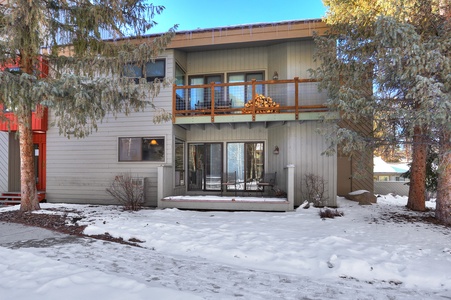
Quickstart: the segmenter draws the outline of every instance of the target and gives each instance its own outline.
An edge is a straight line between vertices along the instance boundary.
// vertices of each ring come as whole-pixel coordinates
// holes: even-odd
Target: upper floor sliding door
[[[233,86],[228,88],[228,96],[229,100],[232,100],[232,106],[236,108],[244,107],[244,104],[248,101],[252,99],[252,85],[246,86]],[[229,74],[228,78],[228,82],[231,83],[245,82],[249,82],[253,80],[260,81],[264,80],[264,76],[263,72],[257,72],[255,73],[239,73]],[[256,85],[256,94],[263,94],[263,85]]]
[[[211,95],[212,93],[210,88],[194,88],[190,90],[190,109],[211,108]],[[201,85],[215,83],[223,83],[222,75],[205,75],[201,76],[191,76],[189,79],[189,85]],[[214,93],[215,103],[221,102],[224,96],[223,87],[214,87]]]

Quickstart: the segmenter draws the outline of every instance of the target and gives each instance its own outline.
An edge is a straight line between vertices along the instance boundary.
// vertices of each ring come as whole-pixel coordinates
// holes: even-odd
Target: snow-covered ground
[[[86,238],[50,241],[34,245],[17,243],[6,248],[0,247],[0,299],[130,299],[404,299],[451,299],[451,228],[420,222],[411,222],[406,218],[391,218],[395,214],[415,216],[422,215],[405,210],[406,198],[386,195],[378,198],[378,204],[365,207],[339,197],[339,210],[345,216],[321,220],[318,208],[301,209],[286,213],[252,212],[184,211],[175,209],[155,210],[147,209],[136,212],[124,212],[117,206],[105,206],[42,204],[40,213],[59,213],[64,210],[75,210],[81,213],[69,213],[69,217],[80,218],[78,225],[87,225],[85,233],[91,235],[108,233],[113,236],[138,242],[142,247],[135,247]],[[436,204],[427,202],[432,209]],[[0,210],[18,209],[11,207]]]

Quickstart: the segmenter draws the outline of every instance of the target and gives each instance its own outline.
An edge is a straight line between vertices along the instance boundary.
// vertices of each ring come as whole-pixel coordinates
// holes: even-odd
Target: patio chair
[[[270,187],[272,191],[273,189],[276,184],[276,176],[277,172],[273,172],[275,173],[265,173],[263,177],[257,184],[259,190],[260,190],[262,198],[265,191],[265,187]]]
[[[232,172],[229,172],[224,174],[222,180],[221,192],[221,196],[223,195],[223,191],[225,187],[226,191],[228,186],[234,186],[235,196],[237,196],[237,184],[236,175],[236,171]]]
[[[215,108],[220,109],[227,109],[232,107],[232,99],[228,100],[219,100],[215,102]]]
[[[198,101],[195,105],[195,109],[198,110],[204,110],[211,109],[211,102],[207,101],[206,102],[202,102]]]

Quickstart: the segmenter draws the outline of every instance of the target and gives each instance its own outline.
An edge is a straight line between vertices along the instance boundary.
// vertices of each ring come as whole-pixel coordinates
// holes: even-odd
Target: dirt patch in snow
[[[30,213],[23,213],[19,211],[8,211],[0,213],[0,221],[18,223],[27,226],[33,226],[47,229],[66,234],[83,237],[87,237],[134,246],[140,247],[139,240],[127,241],[121,238],[115,238],[106,233],[101,235],[85,235],[83,232],[86,226],[79,226],[76,222],[82,219],[81,217],[72,217],[68,216],[68,212],[64,212],[61,214],[52,214]]]

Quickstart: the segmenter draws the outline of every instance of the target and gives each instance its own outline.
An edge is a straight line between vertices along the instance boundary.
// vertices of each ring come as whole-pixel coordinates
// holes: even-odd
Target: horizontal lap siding
[[[157,206],[157,167],[163,164],[171,164],[173,139],[171,123],[153,124],[153,118],[154,112],[149,108],[142,112],[133,112],[128,116],[121,114],[116,118],[109,116],[99,126],[98,131],[83,139],[72,138],[68,139],[58,134],[58,128],[52,127],[48,130],[47,141],[47,201],[54,202],[86,203],[105,204],[115,204],[111,196],[104,191],[110,185],[115,176],[125,173],[129,173],[133,176],[146,178],[146,205]],[[165,137],[165,162],[118,162],[118,137],[146,137],[148,136]],[[154,101],[156,107],[165,109],[169,111],[172,109],[172,88],[161,89],[160,95]],[[172,77],[173,71],[173,59],[169,57],[166,60],[166,75]],[[54,116],[50,114],[50,122]]]
[[[0,132],[0,192],[9,190],[8,189],[8,146],[9,134],[6,132]]]

